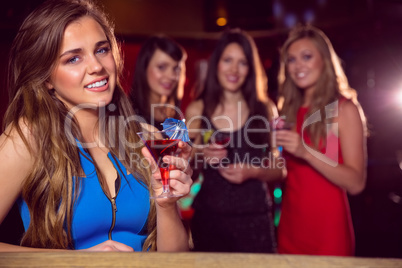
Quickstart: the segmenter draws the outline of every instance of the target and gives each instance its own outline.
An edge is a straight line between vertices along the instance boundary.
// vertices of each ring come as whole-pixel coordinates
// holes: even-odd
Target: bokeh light
[[[292,13],[290,13],[285,16],[284,21],[285,25],[289,28],[291,28],[295,26],[298,20],[297,19],[296,15]]]
[[[276,204],[280,204],[282,201],[282,189],[280,187],[276,187],[273,192],[274,199],[274,203]]]
[[[283,14],[283,6],[280,2],[276,1],[273,4],[273,13],[274,17],[279,18],[281,18]]]
[[[304,21],[307,23],[311,23],[313,22],[315,18],[315,14],[313,10],[311,9],[307,9],[304,13]]]
[[[398,104],[398,106],[399,104],[401,108],[402,106],[402,87],[397,91],[396,96],[396,100]]]
[[[273,193],[275,198],[280,198],[282,195],[282,190],[280,188],[276,188]]]
[[[216,20],[216,24],[219,26],[225,26],[227,23],[227,19],[223,17],[221,17]]]

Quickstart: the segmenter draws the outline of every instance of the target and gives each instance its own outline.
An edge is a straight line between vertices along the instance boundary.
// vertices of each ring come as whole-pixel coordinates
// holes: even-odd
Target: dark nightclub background
[[[371,134],[368,140],[368,179],[366,189],[359,195],[350,197],[351,208],[356,234],[356,256],[371,257],[402,257],[402,70],[402,0],[259,0],[245,0],[239,1],[219,0],[103,0],[100,2],[115,23],[117,36],[121,42],[125,58],[125,79],[124,84],[128,90],[131,80],[136,56],[143,40],[151,34],[166,33],[181,43],[188,53],[186,89],[183,101],[183,111],[195,94],[194,87],[202,64],[208,57],[220,32],[226,27],[240,27],[248,31],[255,39],[265,68],[269,77],[269,94],[275,101],[277,92],[278,50],[285,38],[289,28],[298,23],[309,22],[323,30],[328,35],[343,62],[350,84],[359,92],[359,99],[367,116]],[[21,21],[29,11],[43,1],[36,0],[15,0],[3,3],[0,12],[0,114],[2,118],[8,103],[6,76],[9,48]],[[0,227],[0,241],[12,241],[10,228],[17,228],[20,224],[7,219]],[[226,26],[217,26],[217,18],[226,18]]]

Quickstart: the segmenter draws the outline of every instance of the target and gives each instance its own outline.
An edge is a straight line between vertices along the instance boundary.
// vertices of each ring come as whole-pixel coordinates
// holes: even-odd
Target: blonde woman
[[[281,50],[281,67],[279,76],[280,92],[281,96],[279,104],[280,113],[289,121],[296,123],[294,129],[277,131],[276,137],[278,145],[283,146],[287,160],[287,168],[288,174],[284,189],[281,218],[278,230],[278,244],[280,253],[291,254],[308,254],[354,256],[354,234],[347,194],[358,194],[364,189],[366,181],[366,127],[364,114],[356,97],[356,92],[350,88],[337,56],[327,36],[320,30],[311,26],[300,26],[291,31]]]

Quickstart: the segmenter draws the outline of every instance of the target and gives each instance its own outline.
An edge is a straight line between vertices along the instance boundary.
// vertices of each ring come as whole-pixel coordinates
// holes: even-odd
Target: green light
[[[275,188],[275,190],[273,192],[274,197],[278,199],[282,197],[282,190],[279,188]]]
[[[278,197],[274,197],[274,200],[275,204],[280,204],[282,201],[282,197],[276,198]]]
[[[276,210],[274,214],[274,224],[277,228],[278,227],[280,219],[281,213],[281,211],[280,210]]]
[[[193,196],[197,195],[198,191],[199,192],[201,188],[201,183],[194,183],[191,188],[190,190],[190,194]]]
[[[191,198],[182,198],[180,204],[181,202],[181,208],[183,209],[187,209],[192,205],[193,199]]]

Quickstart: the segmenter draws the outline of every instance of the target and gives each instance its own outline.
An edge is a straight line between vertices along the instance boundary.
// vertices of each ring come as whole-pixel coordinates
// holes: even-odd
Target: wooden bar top
[[[192,252],[184,253],[159,253],[155,252],[151,253],[137,252],[130,253],[124,252],[90,252],[73,251],[69,252],[47,252],[13,253],[4,253],[0,252],[0,267],[123,267],[154,268],[196,268],[200,267],[213,268],[231,268],[242,267],[251,268],[266,267],[293,268],[297,267],[316,268],[371,267],[402,267],[402,259],[345,257],[314,256],[296,255],[264,254],[220,253],[196,253]]]

